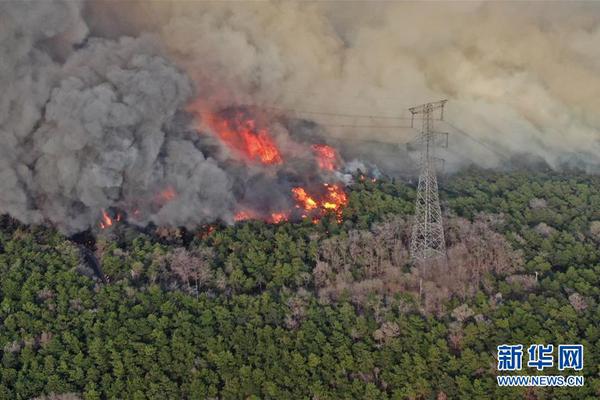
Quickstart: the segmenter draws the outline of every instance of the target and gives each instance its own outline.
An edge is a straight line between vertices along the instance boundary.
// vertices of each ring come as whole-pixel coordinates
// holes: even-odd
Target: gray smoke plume
[[[27,223],[51,222],[68,234],[96,225],[104,209],[122,209],[134,223],[190,226],[219,219],[231,222],[239,204],[261,207],[265,214],[289,205],[289,188],[299,184],[319,184],[324,178],[315,171],[310,146],[301,146],[305,129],[320,140],[336,143],[347,155],[405,170],[410,163],[407,157],[398,162],[394,151],[380,152],[372,140],[402,145],[417,133],[411,129],[346,128],[338,125],[378,125],[383,121],[302,113],[297,110],[336,111],[343,113],[397,115],[416,103],[449,98],[447,119],[471,134],[476,142],[443,125],[438,128],[454,133],[448,157],[455,168],[470,162],[496,167],[502,160],[479,143],[484,143],[508,157],[525,152],[554,166],[573,160],[600,164],[600,97],[600,5],[593,3],[546,4],[487,3],[386,3],[202,2],[132,2],[59,0],[43,2],[0,2],[0,170],[0,213],[7,213]],[[264,108],[279,106],[269,120],[272,135],[286,158],[286,164],[268,169],[236,162],[241,157],[204,131],[212,130],[189,105],[215,113],[251,104]]]
[[[413,105],[445,98],[449,99],[446,118],[507,157],[526,152],[557,167],[565,157],[576,155],[598,164],[600,119],[600,3],[594,2],[445,2],[329,2],[307,3],[285,2],[225,2],[219,3],[162,1],[138,7],[132,5],[125,11],[96,4],[94,29],[103,32],[119,30],[124,20],[128,20],[127,31],[154,30],[160,34],[171,55],[206,92],[214,103],[258,103],[294,109],[363,114],[397,115]],[[454,132],[453,153],[445,155],[456,164],[473,161],[491,167],[503,161],[493,153],[441,123],[439,129]],[[394,143],[406,142],[416,133],[411,129],[344,128],[328,128],[330,134],[342,138],[371,138]],[[313,115],[313,120],[334,125],[391,125],[387,122]]]
[[[183,109],[194,93],[193,85],[187,76],[165,58],[156,38],[145,34],[136,39],[125,37],[115,41],[90,37],[80,50],[69,53],[64,49],[84,39],[86,28],[80,17],[77,3],[33,3],[2,3],[2,17],[10,22],[1,28],[3,59],[1,80],[6,90],[3,96],[0,120],[2,176],[0,180],[0,210],[28,223],[51,222],[67,233],[83,230],[98,222],[101,211],[117,206],[131,213],[131,219],[141,224],[152,221],[158,224],[191,226],[220,218],[231,221],[232,197],[229,176],[211,159],[207,159],[190,138],[178,132],[173,122],[177,112]],[[170,190],[172,198],[162,200],[161,193]],[[66,59],[61,66],[53,57]],[[78,29],[81,34],[76,34],[70,29]]]

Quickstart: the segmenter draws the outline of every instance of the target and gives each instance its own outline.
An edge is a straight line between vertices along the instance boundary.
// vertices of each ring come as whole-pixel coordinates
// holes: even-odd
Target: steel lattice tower
[[[420,115],[422,119],[422,127],[418,141],[420,149],[419,166],[420,171],[415,208],[415,213],[410,245],[411,258],[418,262],[439,257],[446,257],[446,250],[441,210],[439,199],[436,169],[436,164],[444,161],[434,155],[441,136],[445,136],[445,145],[447,146],[448,133],[441,133],[433,131],[434,111],[439,110],[440,114],[439,120],[443,120],[443,111],[446,100],[414,106],[408,110],[412,113],[411,126],[413,125],[415,115]]]

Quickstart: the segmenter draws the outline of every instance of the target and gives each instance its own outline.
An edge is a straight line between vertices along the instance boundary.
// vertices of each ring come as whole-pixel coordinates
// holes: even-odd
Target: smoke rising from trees
[[[50,221],[69,234],[86,228],[97,222],[100,210],[118,206],[142,210],[137,222],[190,226],[219,218],[231,222],[239,172],[201,149],[185,115],[186,106],[193,100],[214,109],[241,104],[275,105],[290,108],[396,115],[410,105],[440,98],[450,99],[448,119],[509,156],[527,151],[556,167],[575,156],[597,164],[600,94],[600,6],[591,3],[551,4],[442,4],[380,3],[376,4],[300,3],[92,2],[15,2],[0,3],[0,83],[3,89],[0,105],[0,210],[28,223]],[[447,155],[455,166],[473,161],[485,166],[496,166],[500,160],[486,150],[455,135],[454,153]],[[402,144],[415,133],[409,130],[349,130],[330,128],[328,134],[341,140],[376,138]],[[167,184],[178,196],[164,205],[157,198]]]

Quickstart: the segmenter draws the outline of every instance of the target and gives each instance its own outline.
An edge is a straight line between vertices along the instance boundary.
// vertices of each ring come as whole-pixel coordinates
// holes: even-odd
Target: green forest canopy
[[[309,221],[271,225],[255,221],[188,232],[166,228],[150,232],[123,225],[99,234],[92,253],[52,229],[38,226],[27,227],[3,216],[0,233],[0,352],[1,356],[0,399],[29,399],[41,395],[73,393],[72,398],[191,399],[209,398],[240,399],[276,398],[281,399],[596,399],[600,397],[599,361],[600,357],[600,179],[589,175],[521,172],[502,173],[471,169],[445,179],[441,190],[449,251],[448,266],[432,265],[425,271],[411,267],[406,248],[415,188],[394,180],[359,180],[350,189],[342,225],[331,215],[315,225]],[[582,343],[585,347],[585,387],[549,389],[498,388],[496,381],[496,346],[503,343]],[[543,374],[559,374],[554,367]]]

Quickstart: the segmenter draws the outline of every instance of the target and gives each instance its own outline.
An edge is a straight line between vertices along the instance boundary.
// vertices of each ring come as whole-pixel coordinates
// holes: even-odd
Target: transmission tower
[[[436,164],[443,164],[443,160],[435,156],[436,147],[441,146],[447,147],[448,141],[448,133],[434,132],[433,127],[434,115],[439,109],[439,120],[443,120],[443,110],[447,100],[424,104],[410,108],[411,116],[411,127],[414,127],[414,121],[415,115],[422,117],[422,126],[418,141],[420,153],[419,160],[419,168],[420,172],[418,184],[414,221],[412,229],[410,248],[411,258],[417,262],[440,257],[446,257],[446,250],[439,197],[436,169]]]

